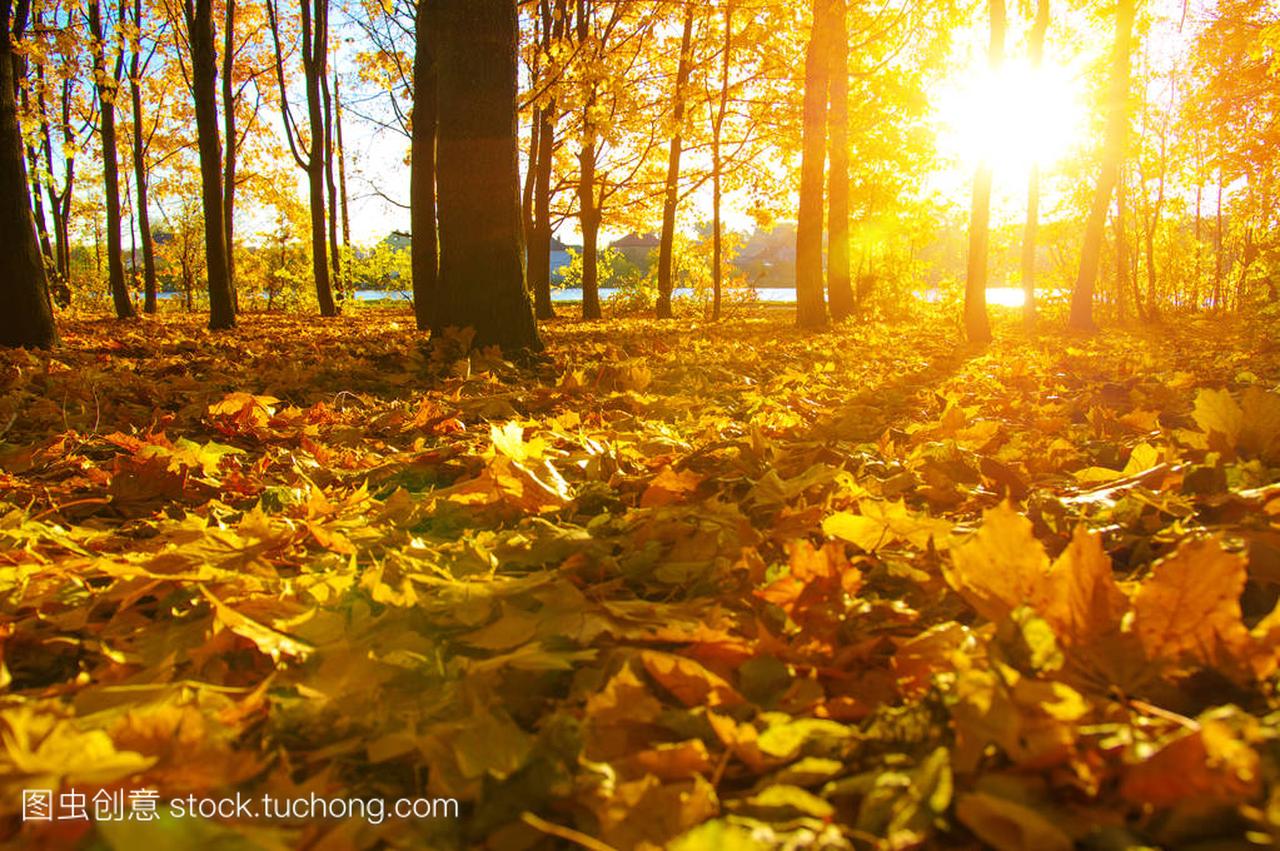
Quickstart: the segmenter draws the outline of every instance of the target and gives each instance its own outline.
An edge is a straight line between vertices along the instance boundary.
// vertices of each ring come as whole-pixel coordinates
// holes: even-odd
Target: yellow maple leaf
[[[1151,576],[1141,585],[1133,599],[1134,629],[1149,659],[1189,659],[1206,665],[1223,664],[1229,666],[1249,651],[1249,633],[1243,625],[1239,599],[1246,580],[1245,557],[1225,550],[1217,536],[1187,542],[1154,566]]]

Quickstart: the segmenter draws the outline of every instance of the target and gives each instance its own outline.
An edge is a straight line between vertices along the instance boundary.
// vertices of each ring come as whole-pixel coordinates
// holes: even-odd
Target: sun
[[[1038,69],[1025,60],[1012,59],[993,71],[984,62],[951,78],[941,92],[936,108],[938,152],[960,167],[970,169],[986,161],[999,173],[1028,174],[1034,164],[1046,169],[1061,161],[1085,139],[1088,121],[1082,98],[1083,82],[1066,67],[1046,61]]]

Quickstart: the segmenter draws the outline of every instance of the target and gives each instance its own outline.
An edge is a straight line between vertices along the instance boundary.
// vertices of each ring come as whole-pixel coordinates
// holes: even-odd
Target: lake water
[[[795,290],[790,288],[755,288],[754,292],[758,300],[768,302],[795,303]],[[365,301],[389,300],[394,301],[411,301],[411,293],[404,291],[387,291],[361,290],[356,292],[356,300]],[[552,301],[558,303],[582,302],[582,290],[579,288],[552,289]],[[613,288],[599,288],[599,298],[603,302],[618,291]],[[681,288],[673,291],[673,297],[694,297],[694,290]]]
[[[1025,295],[1020,287],[999,287],[988,287],[987,300],[989,306],[1022,307]],[[771,288],[759,287],[754,289],[755,298],[760,302],[790,304],[796,303],[796,291],[792,288]],[[356,293],[357,300],[364,301],[388,300],[393,301],[411,301],[411,294],[403,291],[383,291],[361,290]],[[582,290],[578,288],[552,289],[552,301],[556,303],[576,303],[582,301]],[[924,301],[935,302],[939,300],[938,291],[933,290],[914,293],[916,297]],[[600,288],[599,299],[603,302],[618,291],[613,288]],[[681,288],[673,292],[674,297],[694,297],[694,290]],[[1061,294],[1054,290],[1052,294]]]

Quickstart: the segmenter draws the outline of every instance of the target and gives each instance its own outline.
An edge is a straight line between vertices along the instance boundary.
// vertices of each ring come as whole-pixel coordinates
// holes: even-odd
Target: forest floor
[[[1275,846],[1280,840],[1280,611],[1280,347],[1270,326],[1201,319],[1078,337],[999,326],[996,343],[980,351],[956,345],[953,325],[850,325],[812,336],[790,328],[790,315],[765,310],[718,324],[637,320],[547,325],[548,360],[518,368],[490,351],[463,355],[464,339],[422,342],[406,312],[373,310],[334,321],[250,314],[235,333],[208,334],[197,318],[65,322],[58,353],[0,352],[0,838],[32,847],[605,848],[940,847],[1018,849]],[[143,804],[154,792],[162,802],[195,798],[427,800],[428,817],[285,818],[201,818]],[[51,792],[51,820],[23,819],[22,789]],[[79,819],[75,794],[94,800],[121,805]]]

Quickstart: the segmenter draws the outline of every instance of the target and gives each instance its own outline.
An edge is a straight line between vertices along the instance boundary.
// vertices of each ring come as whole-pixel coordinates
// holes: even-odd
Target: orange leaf
[[[689,496],[693,494],[704,481],[703,477],[689,470],[677,472],[668,467],[662,470],[650,483],[642,495],[640,502],[640,507],[657,507],[685,501]]]
[[[1246,580],[1245,557],[1226,551],[1217,537],[1185,542],[1177,551],[1154,566],[1151,577],[1144,582],[1134,597],[1134,629],[1149,659],[1174,659],[1187,658],[1205,664],[1229,663],[1248,649],[1249,635],[1243,624],[1239,600]]]

